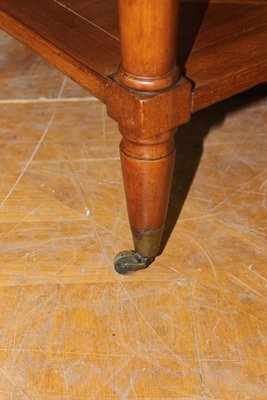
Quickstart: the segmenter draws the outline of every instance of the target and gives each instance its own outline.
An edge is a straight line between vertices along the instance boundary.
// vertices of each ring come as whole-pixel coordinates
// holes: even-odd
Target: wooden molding
[[[176,127],[189,121],[191,114],[191,102],[192,86],[190,81],[182,77],[175,85],[165,91],[149,93],[135,91],[128,88],[116,81],[116,78],[112,77],[108,80],[107,96],[106,98],[108,115],[116,121],[128,132],[135,132],[135,136],[137,135],[143,139],[148,138],[152,135],[156,135]]]

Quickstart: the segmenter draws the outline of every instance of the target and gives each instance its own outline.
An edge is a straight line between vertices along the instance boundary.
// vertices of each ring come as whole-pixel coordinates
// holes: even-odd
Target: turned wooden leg
[[[121,55],[121,66],[116,75],[111,77],[107,94],[107,103],[109,115],[119,122],[119,127],[123,138],[121,144],[121,162],[128,212],[134,243],[134,251],[125,251],[118,254],[115,259],[115,267],[118,273],[127,273],[147,267],[159,253],[161,239],[166,217],[175,156],[175,148],[173,136],[175,127],[189,119],[191,86],[186,80],[180,77],[179,69],[176,63],[179,0],[119,0]]]
[[[121,132],[124,137],[121,143],[121,161],[127,206],[134,244],[135,252],[123,252],[118,255],[115,262],[115,267],[118,272],[123,273],[147,267],[154,259],[158,255],[165,222],[174,165],[175,153],[175,146],[173,136],[173,131],[169,131],[150,139],[148,143],[132,142],[131,137],[121,128]]]
[[[165,89],[175,83],[178,79],[180,74],[178,66],[176,64],[177,40],[178,24],[179,0],[119,0],[119,4],[121,51],[121,67],[117,75],[119,80],[127,86],[137,90],[154,91]]]

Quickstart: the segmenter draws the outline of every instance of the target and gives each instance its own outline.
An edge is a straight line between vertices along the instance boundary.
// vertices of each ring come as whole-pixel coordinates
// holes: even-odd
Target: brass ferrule
[[[164,229],[164,225],[163,225],[158,228],[149,230],[140,230],[133,227],[131,227],[133,238],[135,249],[136,253],[137,252],[144,257],[156,257],[159,253],[162,235]]]

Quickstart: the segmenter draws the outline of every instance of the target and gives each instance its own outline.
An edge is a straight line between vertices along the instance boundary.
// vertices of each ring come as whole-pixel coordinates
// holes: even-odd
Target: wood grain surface
[[[267,6],[266,1],[243,1],[240,8],[240,1],[218,0],[209,1],[181,1],[178,62],[184,73],[194,84],[192,110],[196,111],[259,83],[267,81],[267,49],[266,43]],[[101,99],[105,100],[105,80],[107,75],[116,72],[120,63],[120,49],[116,0],[75,1],[71,0],[43,0],[39,2],[28,0],[23,2],[0,0],[1,16],[1,27],[32,48],[48,61],[58,67],[65,73],[73,78]],[[84,74],[80,74],[80,69],[88,74],[89,78],[85,81]]]

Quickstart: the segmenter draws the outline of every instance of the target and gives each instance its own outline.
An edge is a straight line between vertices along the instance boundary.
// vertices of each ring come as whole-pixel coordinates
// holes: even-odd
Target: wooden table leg
[[[119,0],[120,31],[121,47],[121,57],[122,61],[118,76],[119,80],[126,85],[137,90],[154,91],[164,89],[173,84],[179,79],[179,69],[176,62],[178,22],[179,4],[179,0]]]
[[[134,129],[125,129],[122,122],[120,128],[123,138],[121,145],[121,160],[128,211],[135,247],[135,252],[121,252],[115,259],[115,268],[120,273],[128,273],[135,270],[147,267],[158,254],[167,211],[175,154],[175,147],[173,137],[174,133],[173,129],[162,132],[159,125],[157,134],[149,135],[138,132]],[[164,91],[171,87],[178,81],[180,74],[176,62],[178,15],[179,0],[119,0],[122,63],[116,79],[122,84],[136,91],[151,92]],[[166,109],[159,112],[168,114],[170,110]],[[156,111],[149,117],[154,119]]]

